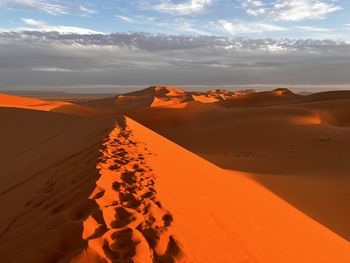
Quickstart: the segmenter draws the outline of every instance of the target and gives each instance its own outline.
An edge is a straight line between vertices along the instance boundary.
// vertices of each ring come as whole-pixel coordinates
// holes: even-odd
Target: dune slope
[[[0,219],[0,257],[2,262],[57,262],[71,256],[86,246],[86,242],[82,237],[83,224],[81,220],[92,205],[88,198],[99,175],[96,167],[100,153],[99,149],[103,139],[109,132],[113,124],[113,120],[101,118],[102,119],[85,118],[56,113],[21,109],[0,108],[0,165],[1,169],[0,184],[0,205],[2,212]]]
[[[306,216],[252,180],[237,172],[230,173],[217,167],[140,125],[128,118],[126,124],[132,131],[136,140],[142,140],[145,144],[154,154],[147,158],[150,166],[157,176],[156,186],[159,198],[174,216],[174,234],[180,241],[189,260],[195,262],[348,262],[350,255],[350,244],[321,225]]]
[[[101,175],[90,198],[95,201],[99,208],[99,213],[93,212],[84,222],[84,236],[88,241],[88,246],[84,251],[73,258],[73,262],[85,262],[97,254],[99,259],[115,262],[190,262],[347,262],[350,255],[350,244],[346,241],[300,212],[240,172],[229,172],[221,169],[173,143],[132,120],[125,117],[110,134],[106,141],[101,161],[98,166]]]

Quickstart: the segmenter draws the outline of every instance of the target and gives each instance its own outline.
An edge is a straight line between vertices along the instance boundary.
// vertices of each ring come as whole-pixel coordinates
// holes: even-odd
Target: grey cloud
[[[0,76],[1,84],[0,89],[35,87],[60,87],[65,88],[77,85],[90,85],[95,87],[109,85],[149,85],[158,84],[181,85],[214,85],[280,83],[293,84],[350,84],[350,75],[348,71],[350,64],[350,44],[341,41],[325,40],[294,40],[286,39],[282,40],[266,39],[234,39],[222,37],[201,36],[197,37],[182,36],[153,35],[141,33],[123,33],[87,35],[69,34],[60,34],[56,32],[26,32],[8,32],[0,33]]]
[[[281,40],[271,39],[256,39],[234,38],[211,36],[175,36],[160,34],[154,35],[146,33],[122,33],[100,34],[61,34],[57,32],[26,31],[22,32],[4,32],[0,33],[0,41],[17,42],[39,43],[60,44],[65,44],[70,45],[75,44],[87,46],[92,45],[105,46],[133,47],[149,51],[172,50],[181,50],[205,48],[211,48],[240,49],[263,50],[270,46],[274,45],[291,50],[296,49],[301,50],[305,50],[322,48],[345,47],[349,46],[345,42],[332,40],[314,40],[310,39],[302,40],[285,39]]]

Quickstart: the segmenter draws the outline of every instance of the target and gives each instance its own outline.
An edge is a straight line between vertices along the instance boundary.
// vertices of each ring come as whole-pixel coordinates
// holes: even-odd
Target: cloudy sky
[[[72,0],[0,0],[0,89],[80,90],[85,88],[91,91],[159,84],[190,86],[233,85],[325,85],[346,87],[350,82],[350,0],[128,0]]]

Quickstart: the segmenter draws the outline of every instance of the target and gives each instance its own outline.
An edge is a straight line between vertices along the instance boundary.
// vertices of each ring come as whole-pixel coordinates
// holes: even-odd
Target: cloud
[[[242,6],[249,15],[255,16],[264,15],[266,12],[267,7],[266,7],[265,3],[261,0],[243,0],[242,5]]]
[[[181,36],[172,35],[137,33],[83,34],[78,33],[66,34],[45,30],[40,31],[6,32],[0,33],[0,42],[13,43],[24,43],[42,45],[55,45],[67,47],[74,46],[83,49],[90,46],[110,48],[116,49],[125,48],[132,50],[139,50],[154,53],[166,51],[172,52],[176,51],[201,50],[201,52],[208,52],[220,50],[224,52],[228,50],[267,50],[266,46],[279,46],[286,50],[291,52],[297,50],[301,52],[307,50],[313,50],[313,53],[317,52],[322,53],[324,48],[327,50],[337,50],[341,47],[350,47],[346,42],[330,40],[301,40],[285,39],[281,40],[275,39],[254,39],[236,38],[212,36],[189,36],[179,35]],[[48,25],[44,22],[32,19],[24,19],[27,24],[40,29]],[[58,27],[56,26],[49,26],[49,29]]]
[[[213,31],[217,29],[212,26],[215,24],[209,23],[201,23],[196,20],[190,19],[178,18],[174,18],[176,19],[167,20],[169,19],[164,20],[160,19],[154,20],[150,23],[153,27],[157,26],[157,29],[163,31],[170,31],[174,33],[172,34],[179,34],[204,35],[212,35]]]
[[[0,6],[3,6],[11,8],[27,8],[39,10],[53,15],[58,15],[67,14],[67,7],[61,4],[57,1],[43,0],[2,0],[0,4]]]
[[[189,21],[188,21],[181,19],[176,19],[172,25],[176,27],[179,31],[191,33],[194,33],[200,35],[210,35],[209,30],[208,32],[205,28],[201,28],[194,24]]]
[[[225,30],[231,34],[252,33],[270,32],[277,31],[284,31],[289,29],[287,28],[271,24],[261,23],[244,22],[238,21],[231,22],[231,21],[224,20],[220,20],[219,23]]]
[[[350,78],[348,71],[350,64],[350,44],[338,41],[325,40],[257,39],[219,37],[207,36],[178,36],[154,35],[138,33],[90,34],[89,35],[73,34],[67,35],[56,32],[8,32],[0,33],[0,71],[1,87],[49,87],[69,87],[79,85],[105,86],[122,85],[149,85],[162,83],[172,85],[217,85],[278,83],[301,84],[343,84],[350,83]],[[40,21],[27,21],[32,24],[40,26]]]
[[[175,4],[168,0],[166,0],[159,4],[154,6],[153,9],[158,11],[161,12],[173,14],[186,15],[190,14],[197,13],[204,11],[208,5],[209,6],[212,2],[212,0],[190,0],[186,2],[177,4]]]
[[[29,69],[33,71],[44,72],[73,72],[72,70],[64,68],[60,68],[46,67],[34,67]]]
[[[298,26],[294,28],[300,29],[304,31],[313,32],[328,32],[332,30],[328,28],[315,27],[311,26]]]
[[[129,17],[120,15],[116,15],[116,17],[126,22],[128,22],[133,23],[134,21],[135,20]]]
[[[44,22],[32,19],[27,18],[23,18],[22,20],[25,24],[39,28],[41,28],[46,26],[48,25]]]
[[[132,23],[132,27],[134,28],[134,33],[136,28],[141,30],[148,29],[150,33],[161,34],[167,34],[170,32],[173,34],[198,35],[212,35],[218,33],[218,26],[211,22],[202,21],[195,18],[183,17],[155,16],[137,15],[127,16],[118,14],[114,16],[120,20],[130,23]]]
[[[23,18],[22,21],[28,26],[32,26],[30,27],[26,27],[20,28],[17,30],[22,31],[31,31],[52,32],[57,32],[61,34],[80,34],[84,35],[85,34],[103,34],[101,33],[90,29],[84,28],[71,26],[51,25],[45,22],[28,18]]]
[[[79,5],[79,10],[84,13],[91,15],[97,14],[99,12],[96,10],[83,5]]]
[[[292,21],[298,21],[308,19],[324,19],[328,14],[343,9],[334,3],[336,1],[320,0],[276,0],[273,2],[268,4],[261,0],[242,0],[242,6],[248,15],[255,16],[262,16],[270,18],[275,20]]]

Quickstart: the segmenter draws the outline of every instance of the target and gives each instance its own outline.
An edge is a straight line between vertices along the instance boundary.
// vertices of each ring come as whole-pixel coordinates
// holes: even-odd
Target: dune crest
[[[84,222],[83,238],[88,240],[88,248],[72,261],[77,262],[83,262],[92,256],[91,251],[96,252],[102,260],[109,262],[182,262],[184,255],[172,232],[173,216],[162,205],[158,198],[155,185],[156,181],[156,176],[153,171],[147,164],[147,156],[151,154],[143,144],[135,139],[131,128],[118,124],[109,135],[103,146],[101,161],[98,166],[101,176],[96,183],[96,187],[90,198],[96,202],[99,208],[90,215]]]

